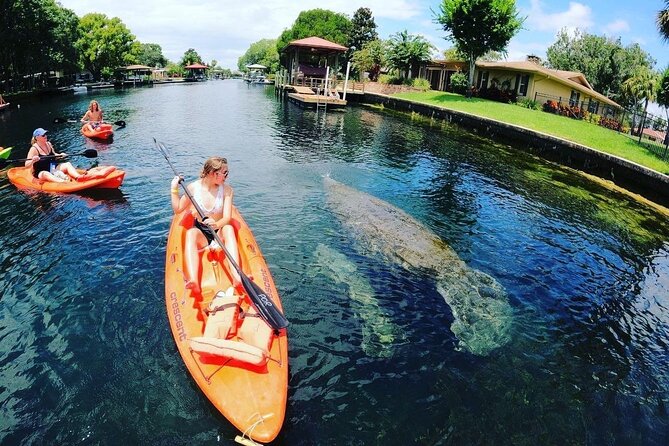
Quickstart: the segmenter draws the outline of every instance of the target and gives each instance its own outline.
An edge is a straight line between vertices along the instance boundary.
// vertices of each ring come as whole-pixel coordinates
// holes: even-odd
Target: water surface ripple
[[[57,148],[72,153],[95,147],[98,161],[76,158],[77,165],[115,164],[128,172],[120,192],[62,196],[18,192],[0,173],[0,319],[0,443],[15,445],[50,444],[231,444],[236,432],[202,395],[181,362],[168,327],[163,296],[164,251],[171,214],[169,196],[170,169],[153,146],[153,136],[166,143],[175,166],[191,181],[207,156],[227,156],[237,204],[253,230],[274,275],[289,321],[290,386],[286,422],[276,444],[295,445],[330,444],[512,444],[516,445],[557,444],[663,445],[669,443],[669,226],[667,218],[619,194],[601,188],[569,170],[551,165],[507,146],[443,124],[358,107],[318,114],[275,99],[272,87],[248,86],[240,81],[229,80],[20,101],[22,106],[0,113],[0,146],[15,146],[14,157],[25,156],[33,128],[46,127]],[[356,243],[327,208],[322,179],[324,175],[386,201],[410,214],[446,242],[468,266],[492,277],[504,287],[515,316],[509,342],[481,357],[462,350],[450,328],[454,319],[428,270],[409,271],[355,249]],[[80,118],[91,98],[99,99],[109,121],[126,120],[110,145],[84,140],[77,124],[52,124],[54,117]],[[347,282],[319,263],[318,250],[327,253],[356,275]],[[375,315],[383,318],[383,325],[367,320]],[[377,327],[388,331],[372,337]]]

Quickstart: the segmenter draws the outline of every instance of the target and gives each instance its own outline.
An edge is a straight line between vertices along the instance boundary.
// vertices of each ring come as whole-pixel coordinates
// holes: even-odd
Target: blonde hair
[[[219,171],[222,167],[227,165],[227,159],[222,157],[211,157],[207,159],[201,171],[200,178],[204,178],[210,174]]]

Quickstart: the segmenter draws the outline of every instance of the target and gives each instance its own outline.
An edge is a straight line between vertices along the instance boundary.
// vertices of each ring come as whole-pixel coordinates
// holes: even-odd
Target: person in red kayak
[[[104,177],[116,169],[112,166],[101,166],[91,169],[84,174],[80,173],[71,163],[63,161],[67,154],[56,152],[52,144],[48,141],[47,130],[38,127],[33,133],[30,148],[27,155],[28,160],[24,163],[26,167],[32,167],[32,172],[34,177],[42,181],[61,182],[69,181],[72,179],[76,181],[84,181],[90,179]]]
[[[230,185],[224,184],[229,173],[227,159],[220,157],[211,157],[204,164],[199,179],[187,185],[188,190],[207,217],[201,221],[197,212],[186,194],[180,197],[178,188],[180,177],[175,176],[171,183],[171,205],[175,214],[182,212],[190,206],[191,212],[195,218],[194,226],[187,230],[185,242],[186,259],[186,288],[191,289],[192,293],[198,295],[202,292],[199,284],[200,266],[199,252],[208,245],[214,249],[219,248],[214,237],[214,232],[218,233],[224,243],[227,251],[239,266],[239,255],[235,231],[232,218],[233,196],[233,190]],[[236,288],[241,287],[241,281],[231,264],[229,268],[233,275],[233,283]]]
[[[96,100],[92,100],[87,111],[81,119],[81,122],[88,123],[91,127],[93,129],[97,128],[103,121],[103,112]]]

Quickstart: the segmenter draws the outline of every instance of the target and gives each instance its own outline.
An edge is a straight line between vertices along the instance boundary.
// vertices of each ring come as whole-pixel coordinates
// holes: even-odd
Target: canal
[[[73,158],[75,165],[112,164],[127,171],[120,192],[64,196],[18,192],[0,172],[0,444],[231,444],[236,431],[202,395],[182,363],[169,330],[164,301],[164,254],[171,215],[169,192],[172,172],[153,144],[154,136],[169,148],[172,161],[188,180],[195,179],[206,157],[227,156],[236,204],[250,225],[273,274],[288,318],[290,371],[288,405],[284,427],[275,445],[411,444],[667,444],[669,437],[669,222],[666,216],[621,194],[605,189],[568,169],[548,163],[509,146],[446,125],[362,107],[315,113],[275,99],[272,88],[228,80],[22,101],[21,107],[0,113],[0,146],[14,146],[13,158],[25,156],[33,129],[44,126],[58,150],[73,153],[94,147],[98,159]],[[467,267],[491,277],[501,286],[511,311],[503,342],[493,348],[467,348],[452,328],[457,317],[483,318],[470,335],[485,340],[487,328],[498,323],[493,314],[479,315],[476,301],[460,303],[458,316],[442,296],[437,271],[391,263],[362,246],[330,208],[323,179],[325,175],[403,210],[442,239]],[[77,123],[53,124],[54,117],[80,119],[91,99],[99,100],[108,121],[126,120],[110,145],[84,139]],[[402,249],[386,239],[388,250]]]

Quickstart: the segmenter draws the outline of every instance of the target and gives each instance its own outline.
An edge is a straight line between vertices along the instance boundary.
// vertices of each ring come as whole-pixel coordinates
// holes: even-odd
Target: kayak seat
[[[239,311],[239,297],[234,295],[234,290],[232,287],[226,292],[218,292],[205,310],[208,316],[204,332],[204,337],[208,337],[224,339],[228,338],[235,325]]]
[[[192,350],[198,353],[225,357],[258,366],[266,364],[269,359],[269,346],[271,342],[272,332],[265,322],[260,319],[252,306],[244,315],[243,322],[237,333],[238,340],[230,339],[241,315],[239,309],[239,296],[234,296],[234,290],[231,286],[226,293],[219,292],[210,303],[207,310],[209,312],[203,336],[189,339],[189,344]]]
[[[253,306],[250,306],[248,310],[243,315],[243,321],[238,332],[238,337],[247,344],[251,345],[263,351],[269,356],[269,352],[273,336],[273,329],[262,319]]]

